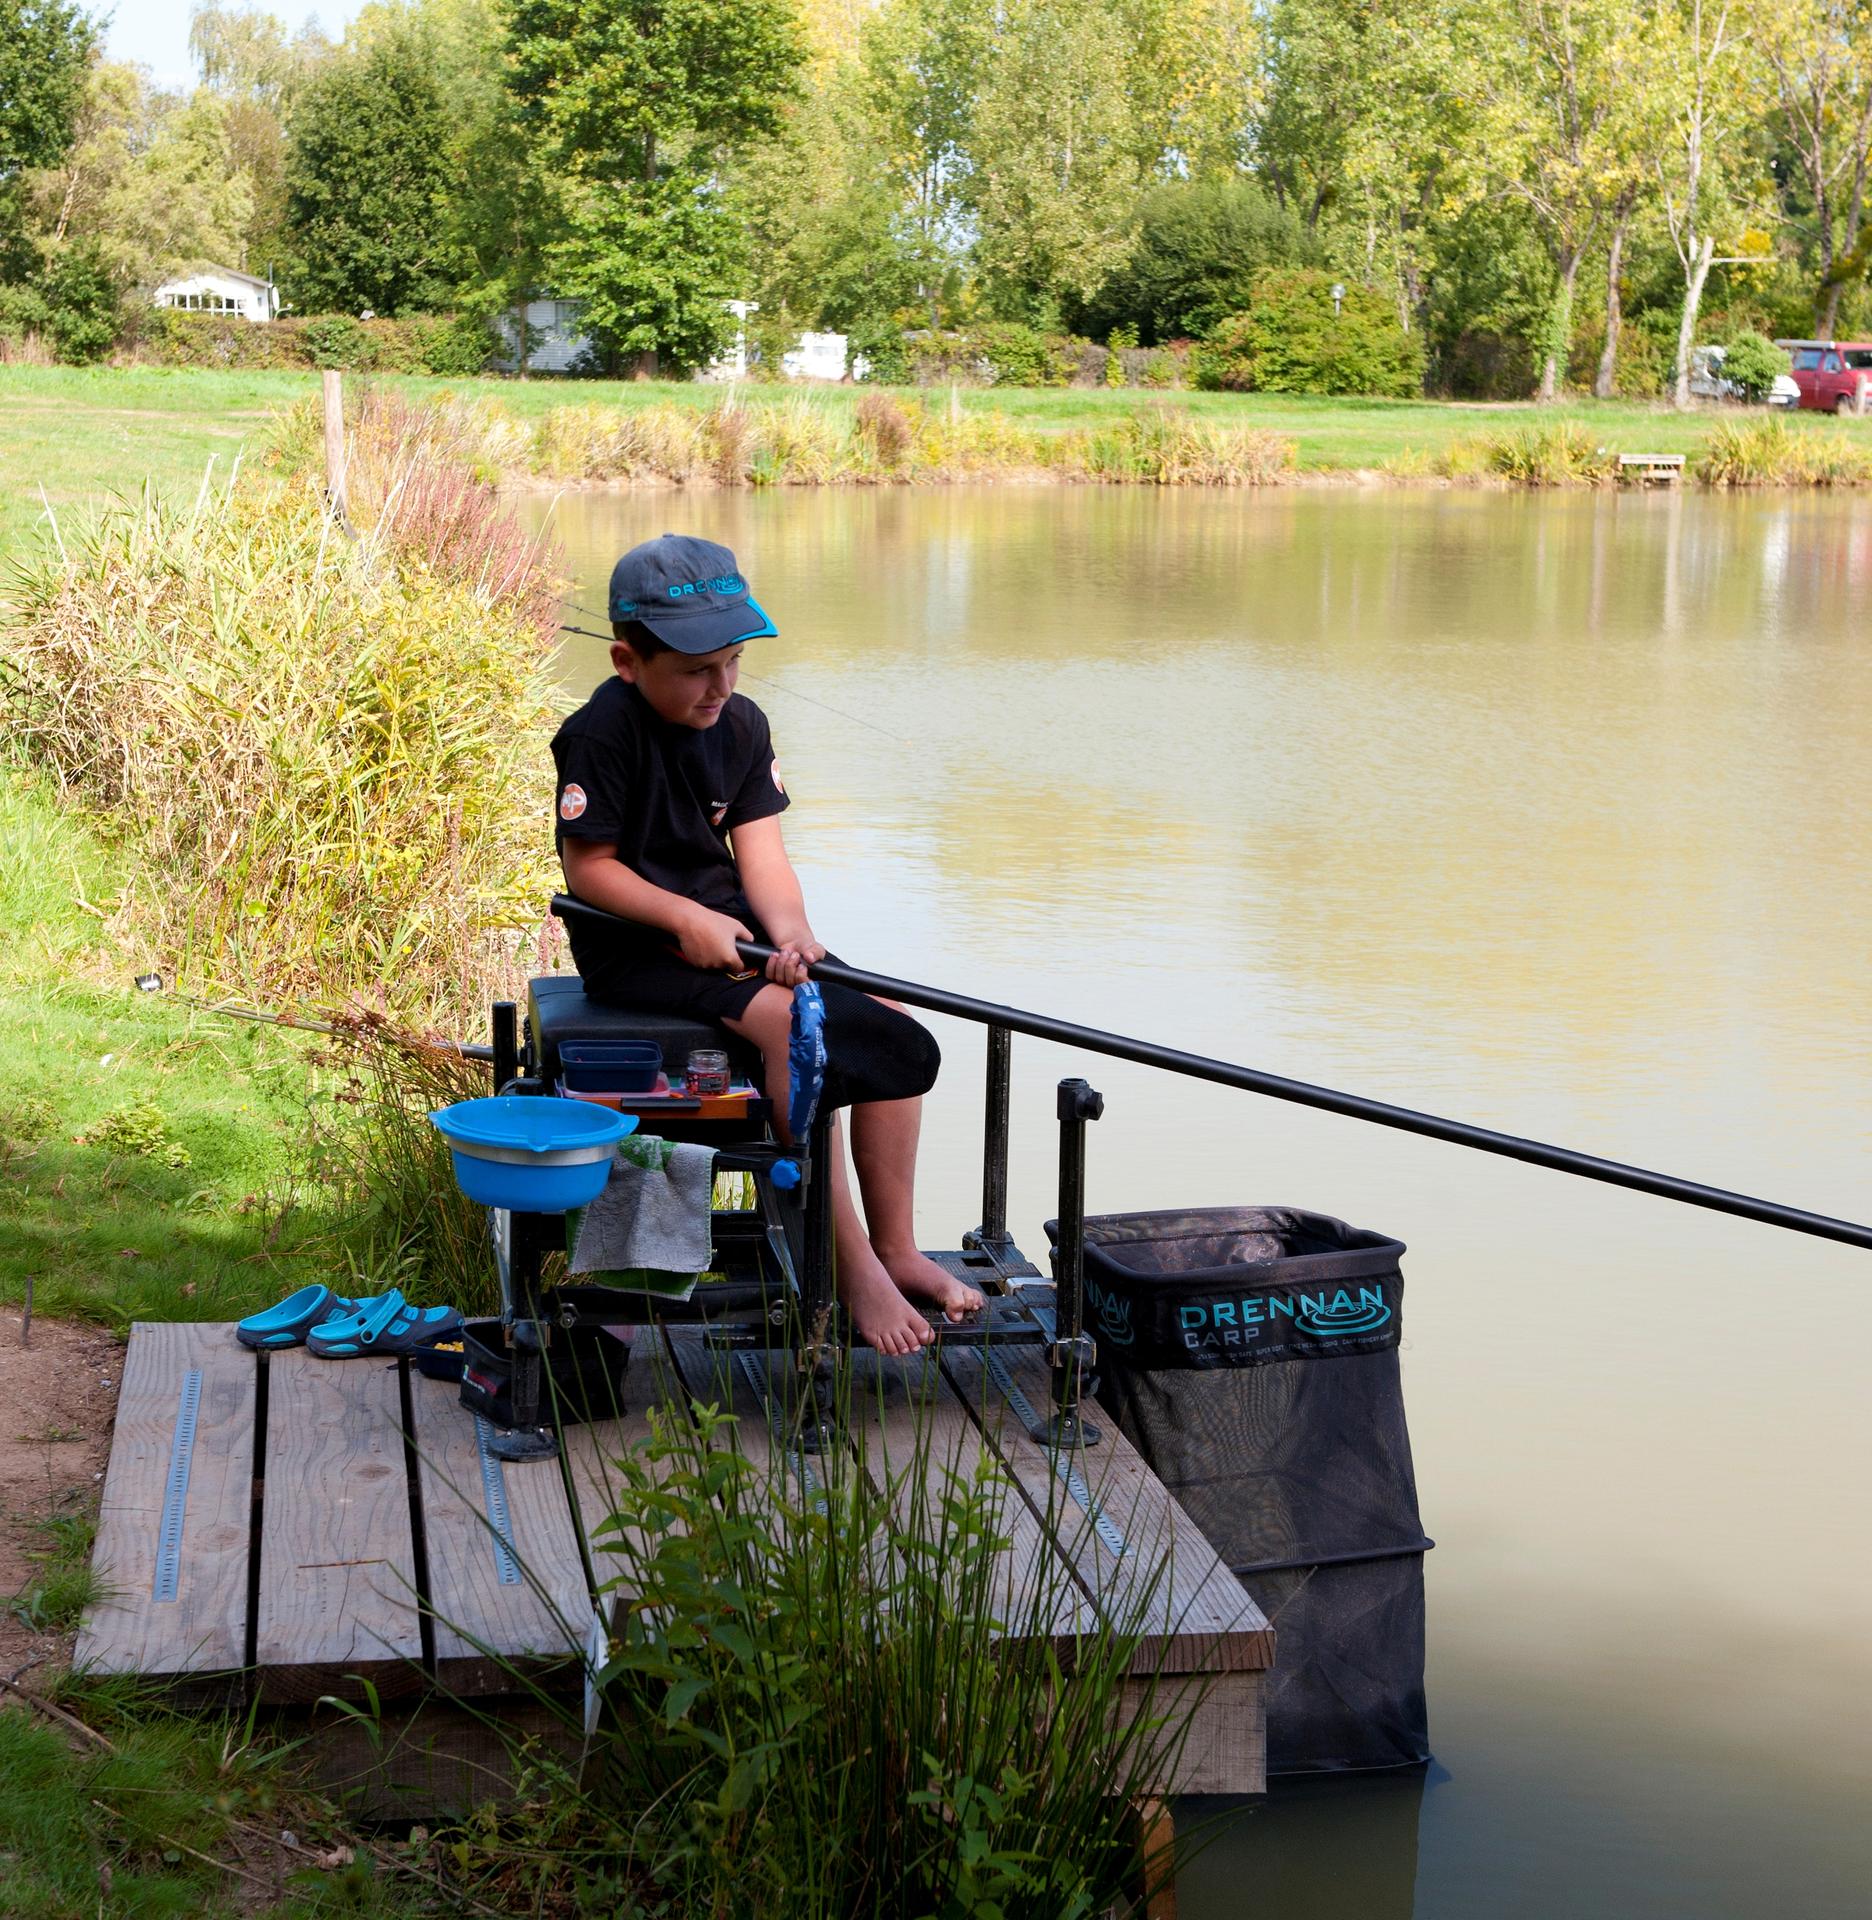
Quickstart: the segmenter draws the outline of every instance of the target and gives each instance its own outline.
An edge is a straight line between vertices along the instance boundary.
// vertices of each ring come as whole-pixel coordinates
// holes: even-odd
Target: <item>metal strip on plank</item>
[[[493,1531],[493,1550],[499,1583],[504,1586],[515,1586],[521,1583],[521,1573],[512,1543],[512,1526],[504,1479],[503,1465],[491,1450],[492,1428],[486,1418],[478,1414],[475,1418],[478,1450],[486,1517]]]
[[[745,1377],[767,1415],[770,1432],[786,1454],[802,1489],[817,1511],[824,1511],[826,1504],[824,1489],[802,1445],[779,1430],[770,1393],[770,1382],[751,1354],[743,1350],[736,1357]]]
[[[1116,1559],[1123,1559],[1131,1548],[1118,1526],[1110,1519],[1067,1452],[1053,1445],[1047,1450],[1053,1469],[1071,1496],[1092,1521],[1096,1535]],[[987,1370],[1015,1414],[1031,1432],[1044,1425],[1022,1389],[1014,1380],[999,1355],[987,1348],[984,1353]]]
[[[173,1603],[178,1599],[180,1559],[188,1487],[202,1391],[203,1371],[196,1367],[185,1372],[182,1383],[161,1513],[152,1589],[153,1603]]]

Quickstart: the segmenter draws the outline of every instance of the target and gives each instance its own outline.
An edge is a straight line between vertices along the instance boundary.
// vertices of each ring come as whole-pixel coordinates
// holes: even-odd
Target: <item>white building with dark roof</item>
[[[153,291],[154,304],[164,308],[242,318],[255,323],[266,322],[278,317],[279,305],[278,289],[270,282],[235,270],[212,266],[165,281]]]

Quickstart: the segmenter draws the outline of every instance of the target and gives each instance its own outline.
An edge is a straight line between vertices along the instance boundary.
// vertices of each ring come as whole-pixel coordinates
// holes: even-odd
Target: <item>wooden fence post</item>
[[[334,514],[340,520],[348,519],[346,480],[346,455],[342,407],[341,374],[336,368],[323,371],[323,431],[327,496]]]

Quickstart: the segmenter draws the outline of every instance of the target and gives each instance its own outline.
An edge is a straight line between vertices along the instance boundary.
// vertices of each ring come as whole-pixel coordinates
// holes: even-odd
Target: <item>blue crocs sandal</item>
[[[250,1349],[279,1349],[304,1343],[310,1330],[325,1321],[352,1313],[358,1303],[323,1284],[313,1284],[297,1290],[272,1307],[238,1321],[235,1339]]]
[[[418,1307],[407,1302],[399,1289],[394,1289],[379,1298],[359,1302],[354,1313],[316,1327],[307,1335],[307,1350],[320,1357],[337,1359],[372,1354],[394,1355],[408,1352],[459,1333],[463,1323],[461,1314],[450,1306]]]

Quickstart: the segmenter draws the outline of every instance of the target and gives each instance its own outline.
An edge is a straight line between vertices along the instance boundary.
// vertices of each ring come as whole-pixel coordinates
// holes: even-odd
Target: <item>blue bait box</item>
[[[609,1176],[614,1145],[637,1128],[638,1118],[580,1101],[553,1096],[502,1095],[456,1103],[430,1114],[431,1121],[450,1143],[455,1177],[465,1196],[480,1203],[519,1212],[562,1213],[590,1203],[603,1189]]]

